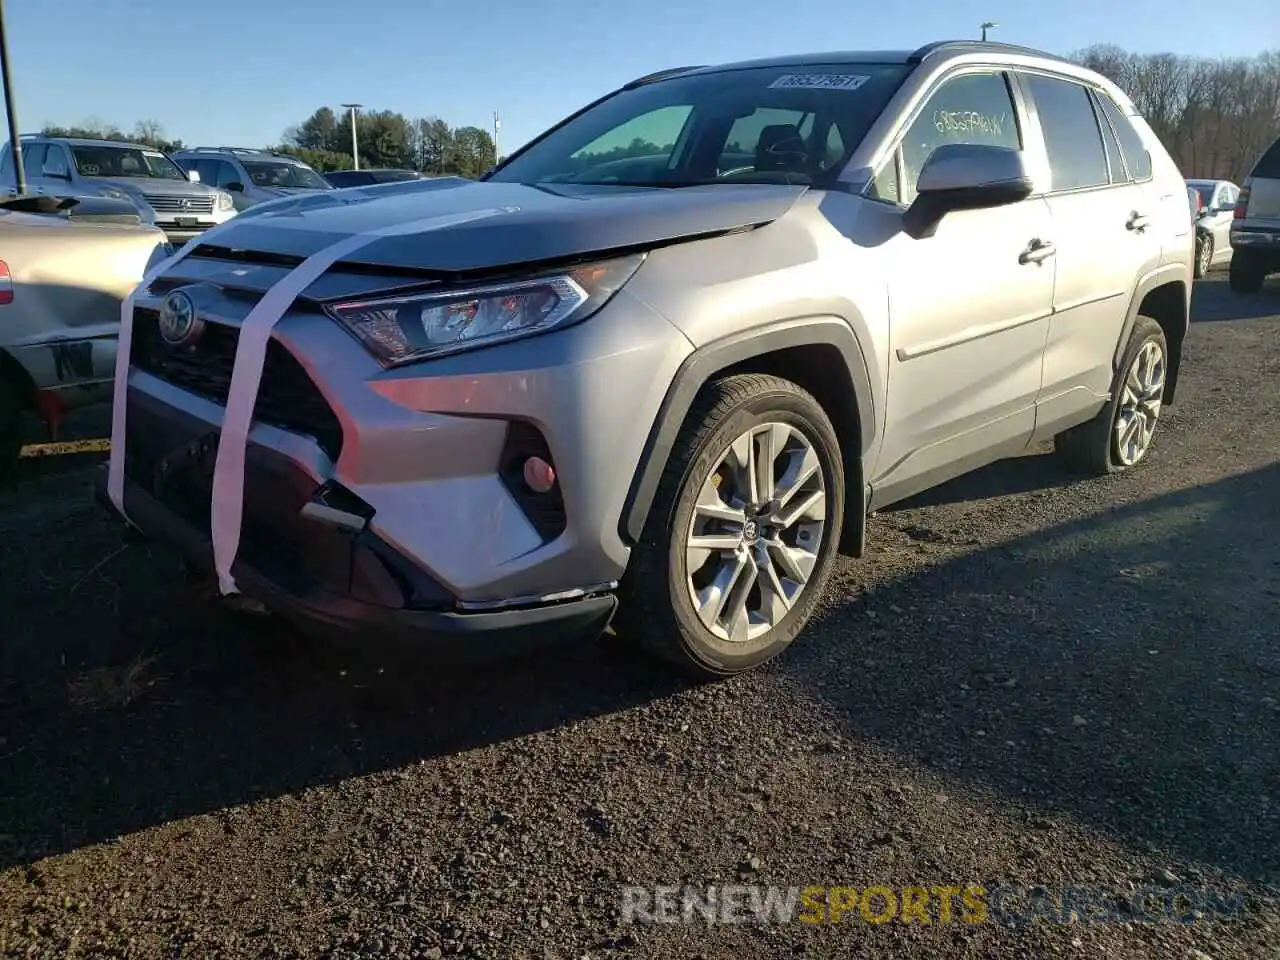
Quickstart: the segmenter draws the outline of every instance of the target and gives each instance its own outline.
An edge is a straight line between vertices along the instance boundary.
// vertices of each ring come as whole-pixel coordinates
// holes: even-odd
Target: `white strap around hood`
[[[347,237],[316,252],[270,287],[241,323],[232,375],[215,462],[211,509],[211,529],[215,566],[223,595],[240,592],[231,573],[238,551],[243,513],[245,455],[271,331],[301,293],[335,263],[372,242],[385,237],[426,232],[510,212],[509,206],[417,220]],[[127,402],[128,344],[131,337],[133,293],[122,307],[121,347],[117,359],[109,489],[113,504],[123,513],[124,410]],[[150,271],[143,287],[184,255],[185,249]]]

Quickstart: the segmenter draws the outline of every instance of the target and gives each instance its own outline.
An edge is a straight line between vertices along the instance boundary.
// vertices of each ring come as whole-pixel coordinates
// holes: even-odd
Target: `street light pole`
[[[17,194],[22,197],[26,192],[26,178],[22,155],[10,67],[7,39],[5,30],[3,0],[0,0],[0,77],[4,85],[5,106],[10,138],[10,147],[13,157],[16,179]]]
[[[998,22],[988,21],[981,24],[981,38],[983,42],[987,41],[987,33],[989,29],[993,29],[999,26]]]
[[[499,114],[495,111],[493,115],[493,125],[494,133],[493,137],[494,145],[494,165],[499,164],[501,157],[501,153],[499,145],[500,127],[500,123]]]
[[[359,170],[358,142],[357,131],[357,110],[362,108],[363,104],[351,103],[341,105],[350,110],[353,162],[353,169]]]

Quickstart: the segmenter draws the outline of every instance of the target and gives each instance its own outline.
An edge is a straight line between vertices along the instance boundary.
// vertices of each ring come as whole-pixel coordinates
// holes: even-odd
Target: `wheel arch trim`
[[[1169,356],[1164,402],[1171,405],[1174,400],[1183,346],[1190,324],[1190,306],[1193,284],[1192,272],[1186,263],[1162,265],[1141,278],[1131,298],[1124,324],[1114,350],[1112,363],[1113,371],[1118,369],[1142,306],[1148,295],[1157,289],[1175,283],[1181,283],[1183,287],[1182,308],[1182,322],[1177,343],[1167,343]]]
[[[669,386],[646,442],[622,510],[620,534],[629,545],[639,542],[668,460],[693,402],[706,383],[725,370],[742,363],[798,347],[826,346],[836,349],[842,357],[855,395],[861,449],[845,451],[846,487],[855,491],[862,486],[862,463],[876,436],[874,397],[866,357],[854,331],[846,320],[828,314],[782,320],[740,331],[696,348],[684,361]],[[856,499],[865,503],[865,496]]]

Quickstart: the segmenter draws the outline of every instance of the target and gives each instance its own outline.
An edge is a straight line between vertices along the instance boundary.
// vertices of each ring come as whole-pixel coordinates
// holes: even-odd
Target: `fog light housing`
[[[549,493],[555,485],[556,481],[555,471],[551,464],[539,456],[531,456],[525,462],[523,468],[523,478],[525,483],[534,493],[541,494]]]
[[[552,453],[546,439],[538,428],[526,421],[510,421],[498,467],[498,477],[545,543],[562,535],[567,525],[565,506]]]

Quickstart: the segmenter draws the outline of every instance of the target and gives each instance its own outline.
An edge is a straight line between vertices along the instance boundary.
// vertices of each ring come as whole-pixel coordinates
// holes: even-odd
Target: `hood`
[[[255,184],[252,189],[255,193],[274,198],[291,197],[326,192],[328,188],[284,187],[263,186]]]
[[[210,185],[183,180],[177,180],[147,177],[87,177],[88,182],[100,187],[108,187],[135,194],[187,196],[198,196],[204,194],[221,192]]]
[[[784,214],[806,190],[804,186],[735,184],[674,188],[638,188],[474,182],[457,177],[318,192],[254,206],[203,237],[201,244],[304,258],[346,237],[422,221],[422,229],[375,239],[343,260],[350,263],[454,272],[471,271],[663,243],[769,223]]]

